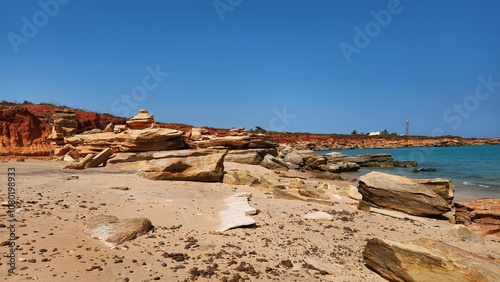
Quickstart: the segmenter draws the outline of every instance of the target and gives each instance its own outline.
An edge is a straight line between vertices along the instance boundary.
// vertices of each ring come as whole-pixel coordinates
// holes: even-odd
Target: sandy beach
[[[2,253],[0,277],[5,281],[39,280],[44,281],[238,281],[386,281],[364,265],[362,253],[368,238],[379,237],[397,241],[422,238],[435,239],[497,261],[500,257],[500,240],[495,236],[486,236],[484,245],[461,241],[447,234],[452,225],[446,221],[427,219],[420,221],[404,220],[357,210],[357,201],[344,197],[335,200],[333,206],[289,200],[273,199],[271,193],[256,188],[223,184],[175,181],[153,181],[137,177],[134,170],[105,167],[77,171],[63,170],[64,162],[33,160],[22,162],[10,161],[0,163],[1,183],[7,183],[7,168],[16,167],[16,195],[21,209],[15,214],[17,242],[15,275],[8,276],[9,246],[1,246]],[[121,218],[144,217],[150,219],[155,228],[146,234],[112,249],[82,232],[89,217],[100,214],[113,215]],[[255,226],[215,233],[220,223],[218,213],[227,208],[223,199],[239,192],[251,192],[250,205],[258,210]],[[334,216],[333,222],[304,219],[304,214],[322,210]],[[264,173],[268,170],[258,166],[226,163],[225,169],[248,169],[255,173]],[[330,275],[311,266],[310,261],[327,265],[336,272]],[[4,242],[9,236],[9,228],[0,228],[0,237]],[[349,185],[350,181],[328,180],[338,186]],[[3,225],[8,226],[6,213],[2,211],[0,219]],[[2,202],[7,201],[7,189],[2,189],[0,196]],[[307,177],[306,181],[317,181]]]

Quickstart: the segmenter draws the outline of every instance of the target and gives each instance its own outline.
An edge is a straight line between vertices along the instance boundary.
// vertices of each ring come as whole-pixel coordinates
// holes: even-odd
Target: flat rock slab
[[[500,281],[500,265],[492,260],[482,257],[447,244],[442,242],[428,239],[422,239],[400,243],[379,238],[371,238],[368,242],[363,253],[364,261],[368,267],[372,269],[390,281],[452,281],[456,282],[487,281]]]
[[[224,158],[227,152],[226,150],[215,151],[209,150],[189,150],[189,152],[183,152],[186,156],[173,156],[160,159],[155,159],[148,162],[148,164],[139,170],[138,175],[151,180],[167,180],[190,181],[213,182],[219,182],[222,180],[224,171]]]
[[[249,205],[248,201],[252,194],[247,192],[242,192],[244,193],[239,193],[225,199],[224,201],[228,207],[226,210],[219,212],[219,216],[221,223],[217,231],[222,232],[226,231],[233,228],[252,225],[255,224],[255,220],[247,215],[252,215],[256,214],[257,210]]]
[[[153,228],[151,221],[146,218],[142,218],[120,219],[115,216],[109,215],[99,215],[90,218],[87,223],[86,229],[82,232],[100,240],[109,247],[114,248],[118,245],[126,241],[131,240],[141,235],[145,234]]]
[[[433,217],[441,215],[450,211],[451,209],[449,200],[439,195],[446,193],[442,191],[444,180],[439,179],[439,194],[432,189],[433,184],[428,185],[427,183],[437,183],[432,181],[415,180],[404,177],[378,172],[372,172],[360,177],[358,191],[362,196],[362,200],[374,206],[401,211],[411,215]],[[449,180],[449,189],[455,189]]]

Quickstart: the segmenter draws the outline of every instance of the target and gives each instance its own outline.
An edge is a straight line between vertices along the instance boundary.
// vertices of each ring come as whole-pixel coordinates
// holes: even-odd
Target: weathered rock
[[[106,148],[108,149],[105,149],[94,157],[93,157],[91,161],[90,161],[84,165],[84,168],[95,167],[96,167],[102,164],[105,166],[107,161],[112,154],[113,154],[113,150],[110,148]]]
[[[362,195],[361,195],[356,187],[352,185],[348,185],[350,186],[345,186],[338,189],[338,191],[339,195],[343,195],[347,196],[352,199],[356,200],[360,200],[362,199]]]
[[[251,187],[260,186],[261,184],[258,178],[254,177],[248,170],[243,171],[239,170],[233,170],[231,171],[227,171],[224,175],[223,179],[223,183],[231,185],[245,185]]]
[[[131,129],[143,129],[152,128],[155,122],[154,115],[149,115],[148,111],[145,109],[141,109],[138,114],[126,122],[127,126]]]
[[[359,171],[360,167],[357,163],[351,162],[339,162],[335,163],[329,163],[325,165],[320,166],[319,169],[330,172],[334,173],[349,172]]]
[[[476,233],[466,226],[464,225],[458,224],[460,225],[454,225],[450,230],[448,234],[451,236],[455,237],[463,241],[473,242],[474,243],[485,244],[484,240],[484,236],[480,233]]]
[[[53,128],[53,132],[62,134],[65,138],[67,136],[71,136],[77,133],[78,125],[79,125],[77,117],[74,111],[69,109],[62,110],[56,110],[53,116],[53,121],[54,125]]]
[[[318,169],[319,169],[319,167],[326,164],[327,162],[327,158],[323,156],[317,155],[312,155],[314,156],[310,156],[305,160],[304,164],[307,169],[313,169],[311,170]]]
[[[325,212],[322,212],[318,211],[320,212],[315,212],[306,214],[303,218],[306,219],[316,220],[323,221],[333,221],[333,216]]]
[[[359,178],[359,185],[358,190],[361,194],[364,201],[377,207],[385,208],[402,211],[412,215],[433,217],[441,215],[451,210],[447,200],[437,194],[427,183],[414,180],[405,177],[397,176],[379,172],[371,172]]]
[[[93,152],[102,150],[109,147],[113,148],[118,152],[135,152],[148,151],[171,150],[180,149],[185,147],[185,143],[182,139],[182,132],[176,130],[160,128],[150,128],[152,129],[130,130],[126,130],[118,134],[107,132],[92,134],[80,134],[65,139],[66,143],[74,146],[85,152]]]
[[[268,168],[272,170],[281,171],[287,171],[288,169],[286,163],[285,163],[281,160],[280,159],[269,154],[267,154],[264,158],[260,165],[264,167]]]
[[[181,157],[170,157],[159,159],[149,161],[148,165],[140,169],[138,173],[139,176],[152,180],[177,180],[190,181],[213,182],[217,182],[222,181],[224,169],[223,162],[227,151],[223,150],[215,152],[212,150],[182,150],[186,153],[190,153],[192,154]]]
[[[264,186],[265,187],[271,189],[277,188],[280,189],[285,189],[285,185],[281,182],[280,183],[280,179],[275,173],[271,172],[261,176],[260,181]]]
[[[225,161],[245,164],[260,165],[264,159],[264,157],[269,154],[270,156],[277,155],[277,152],[275,148],[265,148],[261,149],[255,149],[233,150],[229,150],[225,158]]]
[[[122,243],[128,240],[131,240],[150,231],[153,227],[150,220],[146,218],[118,219],[117,217],[110,215],[99,215],[90,218],[87,223],[86,229],[82,232],[100,240],[109,247],[113,248]]]
[[[441,242],[428,239],[423,239],[401,243],[379,238],[371,238],[368,242],[363,253],[364,261],[368,267],[372,269],[390,281],[452,281],[456,282],[461,281],[467,282],[474,281],[500,281],[500,265],[492,261],[474,254]]]
[[[452,201],[454,197],[455,188],[453,184],[450,180],[441,178],[436,178],[434,179],[415,179],[415,181],[426,186],[430,188],[437,194],[447,201],[447,203],[451,205]]]
[[[473,227],[475,229],[479,230],[485,234],[493,234],[500,235],[500,199],[480,199],[469,202],[458,202],[454,203],[455,213],[455,222],[458,224],[462,224]]]
[[[304,157],[300,155],[295,151],[291,151],[290,153],[286,154],[286,155],[283,160],[284,160],[285,164],[287,162],[293,163],[291,164],[299,165],[303,163]]]
[[[115,125],[114,123],[110,123],[108,124],[107,124],[103,131],[104,132],[114,132]]]
[[[255,224],[255,220],[247,215],[253,215],[257,212],[255,208],[250,207],[248,201],[252,194],[247,192],[243,193],[239,193],[225,199],[224,202],[229,206],[226,210],[219,212],[219,216],[221,223],[217,231],[222,232],[233,228],[251,225]]]
[[[304,199],[287,191],[283,189],[278,188],[274,188],[273,193],[274,198],[277,199],[296,200],[298,200],[303,201]]]

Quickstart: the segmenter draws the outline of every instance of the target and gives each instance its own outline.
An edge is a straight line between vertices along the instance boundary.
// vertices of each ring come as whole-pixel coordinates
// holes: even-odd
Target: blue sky
[[[500,1],[406,1],[286,1],[234,0],[198,1],[190,0],[168,1],[98,1],[64,0],[18,1],[0,1],[0,100],[47,102],[130,117],[145,107],[159,121],[228,128],[241,126],[252,128],[258,125],[269,130],[326,133],[370,132],[385,129],[391,132],[404,133],[406,119],[410,120],[412,134],[427,135],[451,134],[467,137],[500,137]]]

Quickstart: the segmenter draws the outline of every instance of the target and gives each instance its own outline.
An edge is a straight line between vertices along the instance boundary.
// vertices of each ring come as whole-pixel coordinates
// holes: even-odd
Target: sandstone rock
[[[333,216],[325,212],[312,212],[314,213],[309,213],[304,216],[303,218],[306,219],[316,220],[323,221],[333,221]]]
[[[339,195],[343,195],[347,196],[352,199],[356,200],[360,200],[362,199],[362,195],[361,195],[356,187],[352,185],[347,186],[341,187],[338,191]]]
[[[221,223],[217,231],[222,232],[234,228],[238,227],[251,225],[255,224],[255,220],[247,215],[253,215],[257,212],[255,208],[250,207],[248,201],[252,194],[247,192],[239,193],[225,199],[224,201],[229,206],[226,210],[219,212],[219,216]]]
[[[105,149],[98,154],[92,158],[92,160],[85,164],[83,168],[97,167],[102,164],[105,166],[107,161],[112,154],[113,154],[113,150],[110,148],[106,148],[108,149]]]
[[[351,162],[338,162],[336,163],[329,163],[325,165],[318,167],[322,170],[334,173],[349,172],[359,171],[360,167],[357,163]]]
[[[153,160],[151,160],[147,166],[139,170],[138,175],[151,180],[176,180],[191,181],[214,182],[222,181],[224,169],[223,162],[227,151],[223,150],[223,151],[214,152],[210,150],[182,150],[185,151],[190,151],[191,155],[180,157],[171,157]]]
[[[463,224],[474,228],[486,234],[493,234],[500,235],[500,199],[480,199],[469,202],[458,202],[454,203],[455,213],[455,222],[458,224]]]
[[[82,232],[100,240],[109,247],[114,248],[118,245],[128,240],[131,240],[150,231],[153,227],[150,220],[145,218],[119,219],[117,217],[110,215],[99,215],[90,218],[87,223],[86,229]]]
[[[327,158],[323,156],[317,155],[312,155],[314,156],[310,156],[306,159],[304,164],[307,169],[319,169],[319,167],[326,164],[327,162]]]
[[[261,184],[258,178],[254,177],[248,170],[243,171],[239,170],[233,170],[225,173],[223,179],[223,183],[231,185],[245,185],[251,187],[253,187],[261,185]]]
[[[54,126],[53,127],[53,132],[60,133],[63,137],[70,136],[76,134],[79,125],[76,114],[73,110],[67,109],[62,110],[56,110],[52,118]]]
[[[114,132],[115,126],[115,124],[114,123],[111,123],[107,124],[103,131],[104,132]]]
[[[149,115],[148,111],[144,109],[141,109],[138,114],[126,122],[127,126],[131,129],[143,129],[152,128],[155,122],[154,117],[153,115]]]
[[[63,161],[70,162],[75,162],[75,159],[69,155],[67,153],[65,156],[64,154]]]
[[[416,182],[424,185],[431,188],[433,191],[444,199],[451,205],[454,195],[455,189],[453,183],[449,180],[440,178],[437,178],[433,179],[417,179],[415,180]]]
[[[362,196],[362,200],[368,203],[379,207],[402,211],[412,215],[433,217],[441,215],[451,210],[448,202],[432,190],[432,188],[425,184],[405,177],[397,176],[379,172],[371,172],[368,174],[360,177],[358,190]]]
[[[275,199],[279,199],[294,200],[298,200],[303,201],[304,199],[287,191],[283,189],[278,188],[274,188],[273,195]]]
[[[428,239],[423,239],[401,243],[379,238],[371,238],[368,242],[363,253],[364,261],[368,267],[372,269],[390,281],[472,281],[500,281],[500,265],[490,260],[441,242]]]
[[[117,134],[108,132],[92,134],[80,134],[65,139],[66,143],[70,144],[84,152],[93,152],[102,150],[106,148],[111,147],[120,152],[137,152],[146,151],[169,150],[174,150],[184,148],[185,144],[182,138],[182,132],[175,130],[159,128],[151,128],[153,129],[131,130],[127,130]]]
[[[482,234],[473,232],[471,229],[464,225],[458,224],[460,225],[454,225],[450,230],[448,234],[451,236],[455,237],[463,241],[473,242],[474,243],[485,244],[484,240],[484,236]]]
[[[226,156],[225,161],[238,163],[247,164],[257,165],[261,164],[267,154],[271,155],[277,155],[276,148],[264,148],[262,149],[255,149],[233,150],[229,150]]]
[[[293,151],[291,152],[290,152],[283,158],[284,162],[289,162],[296,165],[299,165],[303,163],[303,156],[299,155],[297,152]]]
[[[275,173],[271,172],[272,173],[268,173],[261,176],[260,181],[266,188],[273,189],[277,188],[280,189],[285,189],[285,185],[284,184],[280,182],[280,179]]]
[[[248,148],[251,140],[250,136],[226,136],[224,137],[215,137],[209,140],[202,140],[195,143],[198,148],[218,148],[239,149]]]
[[[281,171],[287,171],[288,169],[286,163],[285,163],[278,158],[275,157],[269,154],[267,154],[264,158],[261,164],[261,166],[268,168],[272,170]]]

